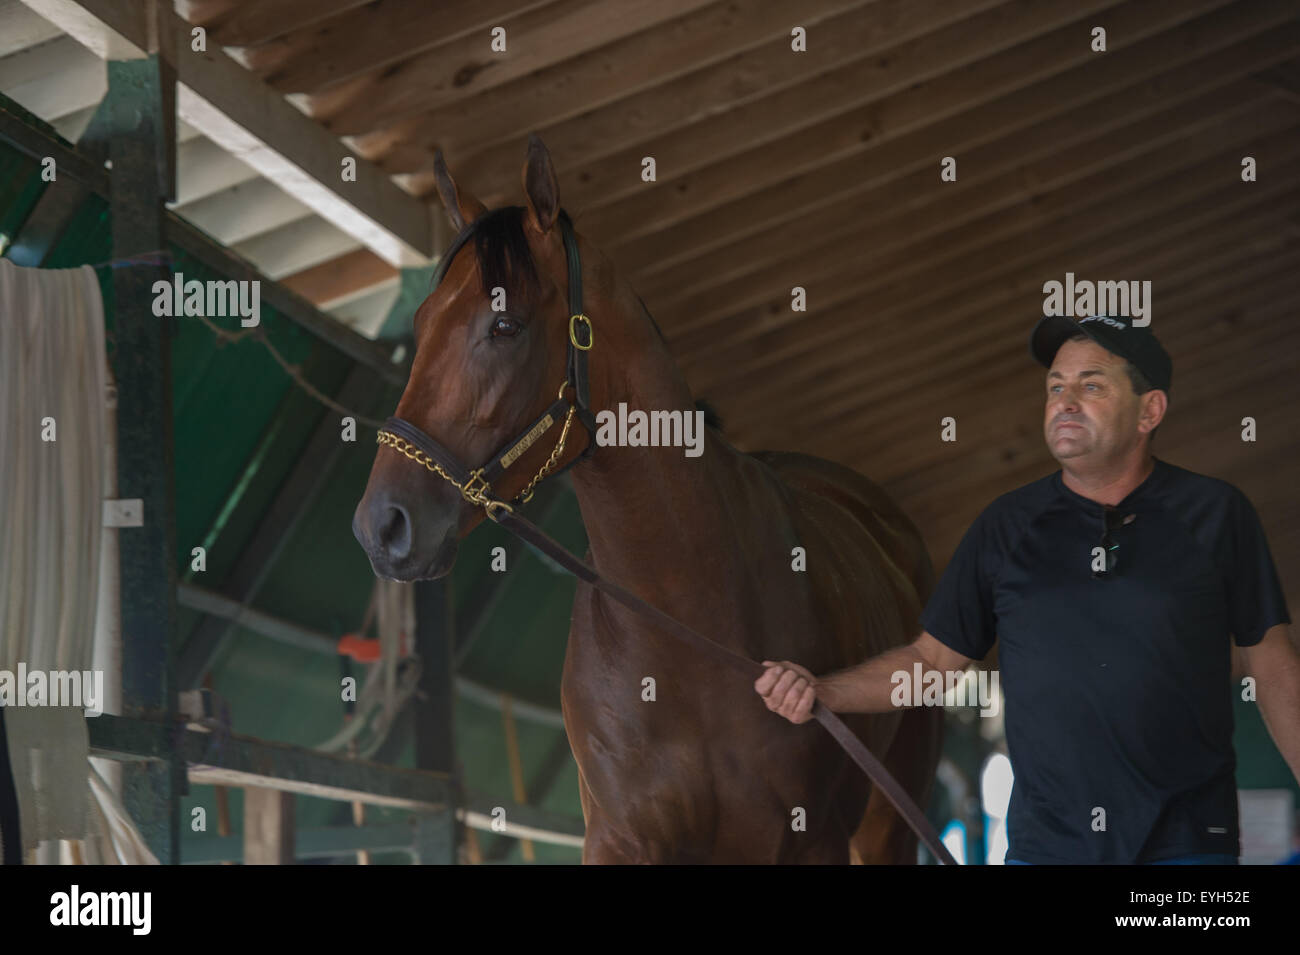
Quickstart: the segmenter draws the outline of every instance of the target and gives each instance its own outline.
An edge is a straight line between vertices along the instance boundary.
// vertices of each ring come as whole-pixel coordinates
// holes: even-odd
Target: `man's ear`
[[[1168,396],[1163,390],[1153,389],[1140,397],[1141,404],[1139,418],[1139,429],[1144,433],[1149,433],[1157,428],[1165,416],[1168,406]]]

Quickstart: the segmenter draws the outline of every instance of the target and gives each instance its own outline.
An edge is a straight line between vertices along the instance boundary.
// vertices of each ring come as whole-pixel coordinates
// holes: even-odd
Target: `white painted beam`
[[[0,0],[0,57],[5,57],[20,50],[32,47],[63,35],[61,30],[17,0]]]
[[[328,305],[325,310],[359,333],[369,338],[375,338],[400,294],[400,279],[394,278],[353,294],[344,300]]]
[[[102,60],[125,60],[142,58],[146,55],[139,44],[133,42],[96,15],[71,0],[21,0],[30,10],[79,42]],[[145,2],[136,2],[134,13],[139,19],[149,4]]]
[[[226,246],[232,246],[310,215],[312,211],[265,178],[255,178],[215,193],[195,202],[175,207],[178,214]]]
[[[177,199],[173,206],[183,206],[219,192],[237,184],[257,178],[257,172],[205,137],[199,137],[178,145],[177,156],[178,177],[177,190]]]
[[[50,122],[98,104],[107,91],[106,64],[73,39],[61,36],[13,53],[0,59],[0,91],[42,119]]]
[[[361,247],[357,240],[312,214],[232,247],[233,251],[252,262],[271,279],[279,279],[286,275],[303,270]]]
[[[54,118],[47,119],[63,138],[74,144],[78,142],[98,109],[98,103],[68,114]]]
[[[354,155],[344,144],[216,47],[197,53],[191,49],[191,27],[172,13],[169,3],[154,5],[136,0],[22,0],[31,8],[104,58],[125,59],[154,49],[177,70],[177,115],[327,220],[395,266],[427,264],[433,251],[433,208],[401,190],[375,166]],[[356,160],[356,182],[344,182],[341,173],[344,158]],[[148,20],[150,9],[157,9],[157,28]]]

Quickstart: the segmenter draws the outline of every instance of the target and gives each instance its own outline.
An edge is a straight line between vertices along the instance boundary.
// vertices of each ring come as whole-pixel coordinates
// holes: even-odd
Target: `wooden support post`
[[[521,806],[528,802],[516,727],[511,707],[511,697],[503,693],[501,697],[501,709],[514,801]],[[536,862],[533,843],[530,839],[522,838],[520,844],[522,858],[527,862]]]
[[[455,773],[454,746],[454,700],[453,625],[446,578],[435,580],[418,581],[415,585],[416,632],[415,648],[422,665],[419,689],[412,703],[414,710],[416,769]],[[454,864],[458,857],[459,828],[454,814],[462,796],[454,784],[448,791],[449,804],[446,812],[424,821],[425,836],[419,841],[421,863]]]
[[[244,864],[289,865],[295,862],[295,795],[289,792],[253,787],[245,788],[244,819]]]
[[[125,715],[175,716],[176,704],[172,651],[176,617],[176,585],[171,351],[171,337],[167,325],[152,313],[153,284],[167,275],[160,267],[132,266],[113,270],[115,337],[114,368],[118,394],[118,496],[143,500],[143,527],[123,529],[120,535],[122,658],[122,696]],[[165,249],[163,193],[168,164],[166,143],[175,138],[174,114],[164,106],[174,98],[166,90],[175,80],[156,55],[144,59],[108,62],[111,173],[110,180],[113,256],[120,259]],[[125,804],[151,850],[163,864],[179,863],[179,795],[186,788],[184,764],[173,757],[167,761],[127,766],[123,778]]]

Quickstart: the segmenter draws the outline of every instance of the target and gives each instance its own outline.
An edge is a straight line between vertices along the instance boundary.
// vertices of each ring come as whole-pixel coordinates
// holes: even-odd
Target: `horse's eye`
[[[505,337],[514,337],[522,328],[521,323],[510,317],[502,315],[496,318],[491,327],[490,334],[492,338]]]

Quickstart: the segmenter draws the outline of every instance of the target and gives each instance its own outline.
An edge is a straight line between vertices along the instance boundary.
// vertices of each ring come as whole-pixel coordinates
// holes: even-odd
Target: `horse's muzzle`
[[[403,581],[438,578],[448,573],[454,564],[458,546],[456,520],[428,520],[417,522],[409,508],[382,492],[367,493],[358,504],[352,524],[354,535],[368,556],[376,576]]]

